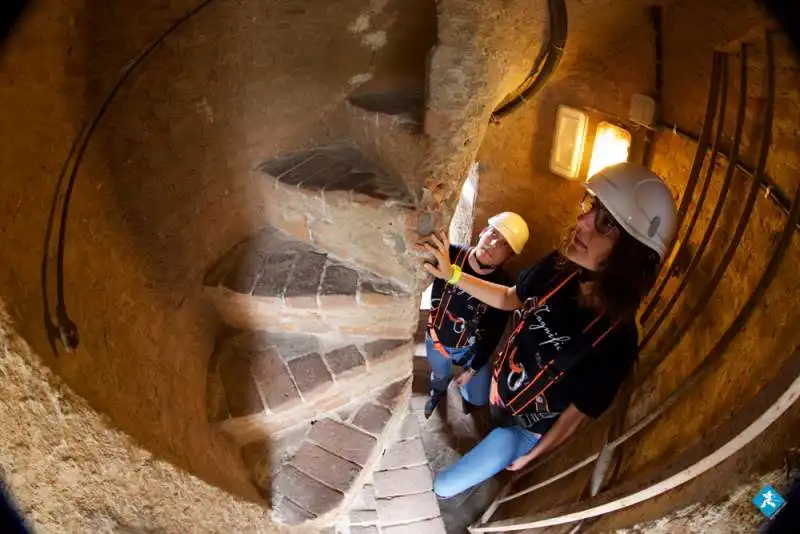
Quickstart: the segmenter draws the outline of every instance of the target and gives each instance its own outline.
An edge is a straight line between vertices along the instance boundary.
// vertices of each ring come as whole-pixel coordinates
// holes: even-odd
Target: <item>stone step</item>
[[[325,335],[366,335],[385,338],[409,338],[412,333],[409,326],[415,318],[414,299],[401,286],[374,273],[337,261],[328,254],[272,228],[267,228],[232,248],[208,273],[204,281],[204,291],[227,324],[239,329],[266,330],[276,332],[307,332]]]
[[[410,340],[355,338],[344,340],[324,340],[307,334],[278,334],[261,331],[235,331],[221,339],[211,359],[208,382],[208,415],[215,428],[242,445],[262,440],[267,436],[279,438],[311,421],[328,415],[350,410],[376,395],[387,384],[410,376],[413,344]]]
[[[372,473],[378,464],[385,449],[404,421],[411,392],[411,379],[405,378],[379,390],[377,394],[360,402],[346,417],[336,416],[317,420],[300,439],[294,439],[288,447],[279,443],[274,443],[280,450],[272,455],[276,467],[269,475],[256,463],[253,469],[254,479],[263,494],[269,494],[273,505],[273,516],[279,523],[321,527],[329,525],[353,502],[361,496],[365,482],[371,479]],[[253,467],[252,459],[245,456],[245,462]]]
[[[433,492],[433,476],[423,444],[423,437],[417,416],[407,409],[403,424],[372,475],[371,481],[364,487],[359,498],[355,499],[346,513],[337,520],[336,531],[340,534],[350,534],[369,531],[400,534],[446,534],[445,526],[442,520],[438,500]]]
[[[265,196],[267,203],[265,215],[269,224],[287,232],[302,241],[311,244],[346,263],[359,266],[392,280],[405,288],[412,287],[417,259],[410,252],[415,239],[417,223],[414,198],[401,178],[385,173],[357,147],[349,143],[337,143],[305,150],[282,154],[263,163],[259,168],[267,189]]]

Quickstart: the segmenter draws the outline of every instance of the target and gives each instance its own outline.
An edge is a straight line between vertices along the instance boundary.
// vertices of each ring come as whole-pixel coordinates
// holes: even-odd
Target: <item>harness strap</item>
[[[576,270],[571,273],[562,280],[562,281],[549,291],[540,299],[527,299],[523,313],[518,323],[507,338],[506,343],[495,368],[495,377],[499,376],[500,372],[511,347],[514,343],[518,334],[522,331],[529,315],[541,306],[545,305],[548,300],[560,290],[573,278],[578,274]],[[558,274],[547,283],[547,286],[558,278]],[[516,347],[514,346],[512,357],[516,354]],[[515,362],[511,361],[510,364],[516,366]]]
[[[454,292],[454,286],[447,284],[436,309],[429,314],[427,324],[428,334],[432,340],[434,349],[444,357],[449,358],[449,354],[441,342],[436,331],[441,326],[445,316],[448,316],[451,322],[455,322],[456,317],[448,311],[448,308]],[[462,269],[471,250],[472,249],[461,249],[458,254],[455,263]],[[442,305],[446,298],[446,302],[444,306]],[[462,341],[460,338],[458,344]],[[462,331],[462,338],[464,334]]]
[[[505,403],[514,416],[518,415],[538,397],[543,394],[554,384],[561,380],[567,371],[579,363],[591,348],[596,347],[619,323],[615,322],[592,342],[590,346],[575,350],[566,351],[554,358],[542,367],[533,379],[509,401]],[[521,373],[523,368],[515,361],[519,350],[516,344],[516,337],[523,330],[530,314],[545,305],[547,301],[557,293],[571,280],[578,275],[578,271],[573,271],[548,291],[539,299],[528,299],[524,310],[519,322],[512,331],[507,340],[503,350],[500,354],[494,370],[494,377],[498,380],[507,359],[510,370],[516,373]],[[582,334],[586,334],[605,316],[604,312],[599,314],[582,330]],[[551,284],[558,278],[557,274],[547,285]]]
[[[564,375],[584,358],[590,350],[597,346],[619,323],[615,322],[590,344],[592,345],[579,350],[566,351],[547,363],[527,385],[524,389],[506,404],[512,411],[512,415],[517,415],[539,396],[544,394],[552,385],[560,381]],[[515,406],[518,399],[522,405]],[[596,324],[597,318],[590,325]],[[588,327],[582,332],[586,333]]]

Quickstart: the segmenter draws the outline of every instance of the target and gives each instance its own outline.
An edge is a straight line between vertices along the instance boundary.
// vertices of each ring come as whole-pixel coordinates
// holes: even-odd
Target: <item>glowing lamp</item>
[[[628,161],[631,143],[631,134],[622,128],[607,122],[601,122],[597,128],[592,150],[588,173],[588,178],[605,168],[616,164]]]

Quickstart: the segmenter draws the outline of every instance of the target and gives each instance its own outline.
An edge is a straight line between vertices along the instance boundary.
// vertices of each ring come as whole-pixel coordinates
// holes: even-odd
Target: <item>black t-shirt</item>
[[[499,393],[508,410],[525,419],[531,431],[544,434],[561,414],[572,402],[582,414],[598,418],[611,404],[637,357],[638,332],[635,323],[613,323],[606,317],[578,304],[580,285],[576,267],[566,262],[555,252],[536,265],[520,274],[516,287],[517,296],[523,302],[528,313],[518,311],[515,315],[514,331],[516,335],[495,362]],[[547,364],[568,351],[575,355],[579,350],[585,353],[578,362],[538,395],[534,395],[539,386],[533,387],[532,382]],[[551,365],[550,376],[556,376]]]
[[[460,348],[472,345],[475,351],[470,367],[477,371],[489,361],[505,329],[510,313],[486,305],[460,289],[449,285],[444,280],[436,279],[433,284],[431,298],[432,306],[430,318],[440,342],[447,348]],[[450,261],[461,266],[464,273],[491,282],[509,286],[511,282],[500,266],[485,276],[474,271],[467,260],[470,248],[450,245]]]

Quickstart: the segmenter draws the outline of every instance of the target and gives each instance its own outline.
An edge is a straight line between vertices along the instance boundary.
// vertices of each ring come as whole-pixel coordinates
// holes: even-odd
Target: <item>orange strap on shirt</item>
[[[449,358],[449,354],[441,342],[436,331],[442,324],[446,314],[451,321],[458,318],[451,314],[448,310],[454,291],[454,286],[447,284],[443,292],[438,305],[436,309],[429,313],[427,324],[429,336],[433,342],[433,348],[444,357]],[[463,269],[465,263],[472,248],[464,250],[460,250],[456,258],[455,264]],[[458,343],[459,345],[464,335],[462,331],[462,335]],[[442,306],[446,299],[446,303]]]
[[[516,361],[518,350],[516,343],[516,337],[523,329],[530,314],[546,304],[548,300],[552,297],[577,275],[579,271],[573,271],[539,299],[527,299],[526,308],[517,324],[508,338],[494,371],[494,378],[498,379],[507,358],[510,370],[516,373],[522,372],[522,368]],[[512,411],[513,416],[519,414],[537,397],[547,391],[552,385],[560,380],[565,374],[564,369],[553,375],[543,383],[543,379],[558,360],[557,356],[542,367],[533,379],[506,404]],[[586,334],[593,327],[606,315],[603,311],[582,329],[582,334]],[[595,347],[618,325],[617,321],[592,342],[591,348]],[[535,395],[531,394],[527,399],[522,396],[538,383],[538,390]],[[517,400],[525,401],[523,405],[518,407],[513,406]]]

